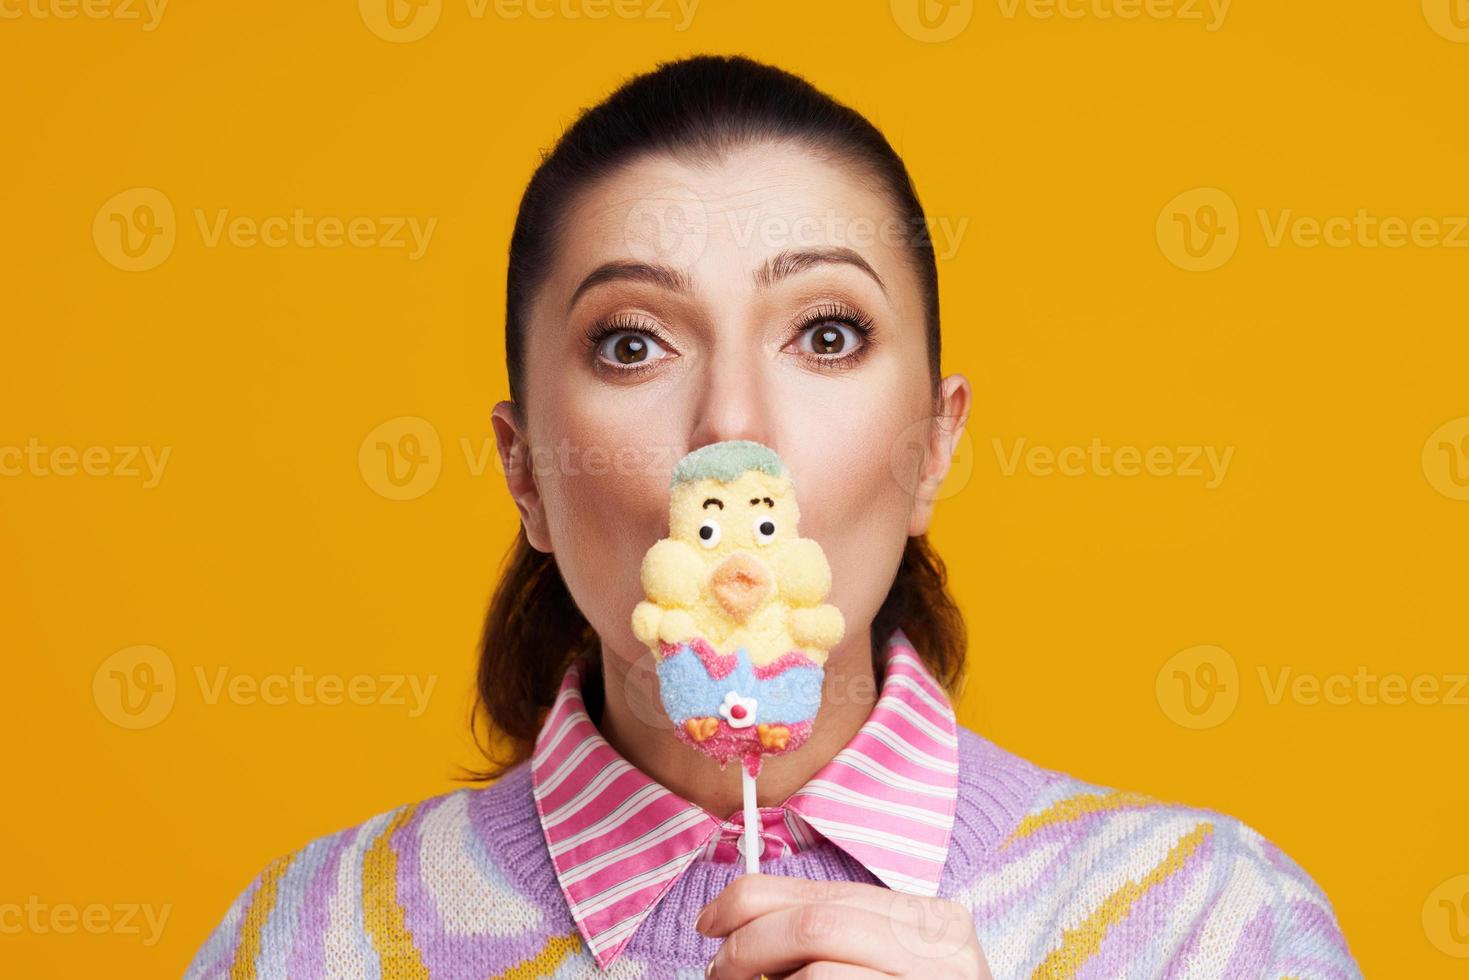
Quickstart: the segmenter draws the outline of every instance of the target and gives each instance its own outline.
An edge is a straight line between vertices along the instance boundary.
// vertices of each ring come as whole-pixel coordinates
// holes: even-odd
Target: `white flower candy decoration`
[[[726,720],[731,728],[744,728],[754,724],[758,703],[757,699],[753,697],[744,697],[735,691],[730,690],[725,693],[724,699],[719,708],[720,713]]]

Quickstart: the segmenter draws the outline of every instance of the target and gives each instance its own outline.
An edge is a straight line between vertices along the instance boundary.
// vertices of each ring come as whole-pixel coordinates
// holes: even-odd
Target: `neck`
[[[658,681],[648,652],[632,663],[603,645],[601,655],[603,692],[601,716],[594,719],[601,734],[628,762],[674,793],[723,820],[739,810],[742,804],[741,765],[733,759],[722,772],[716,762],[692,749],[672,734],[670,721],[659,706]],[[757,782],[757,801],[759,806],[778,806],[802,787],[855,736],[877,700],[880,683],[874,672],[870,631],[856,630],[848,641],[831,650],[824,670],[822,699],[810,737],[799,750],[765,758]]]

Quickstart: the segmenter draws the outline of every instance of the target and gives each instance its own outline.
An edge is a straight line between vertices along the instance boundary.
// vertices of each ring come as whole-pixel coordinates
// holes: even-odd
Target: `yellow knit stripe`
[[[279,882],[295,858],[293,854],[272,862],[262,873],[260,883],[245,914],[241,927],[241,934],[231,966],[230,980],[257,980],[256,961],[260,951],[262,929],[277,900]]]
[[[1105,898],[1095,912],[1079,926],[1064,932],[1061,945],[1044,960],[1032,975],[1033,979],[1061,980],[1072,977],[1098,950],[1108,929],[1126,916],[1138,898],[1179,870],[1213,830],[1213,824],[1205,823],[1197,826],[1188,834],[1176,842],[1166,857],[1140,880],[1127,882]]]
[[[536,955],[500,973],[494,975],[490,980],[533,980],[552,974],[569,954],[579,951],[581,947],[581,941],[578,933],[574,931],[568,934],[551,936],[545,947]]]
[[[411,820],[418,807],[415,803],[399,811],[386,828],[374,841],[365,855],[362,872],[362,897],[365,928],[370,935],[380,959],[383,976],[411,980],[429,980],[429,972],[406,924],[406,914],[397,897],[397,856],[391,845],[391,836]]]
[[[1145,805],[1155,801],[1150,797],[1136,793],[1113,791],[1105,794],[1086,794],[1061,800],[1039,813],[1028,816],[1019,824],[1002,846],[1005,847],[1045,827],[1077,820],[1089,814],[1120,809],[1129,806]]]

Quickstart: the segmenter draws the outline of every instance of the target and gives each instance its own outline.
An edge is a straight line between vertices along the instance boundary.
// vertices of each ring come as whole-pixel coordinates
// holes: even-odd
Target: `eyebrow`
[[[845,247],[826,247],[810,249],[787,250],[767,260],[761,268],[754,273],[756,285],[767,287],[787,277],[819,265],[828,264],[842,264],[855,267],[870,277],[886,295],[887,289],[882,279],[865,259],[853,249]]]
[[[716,504],[722,511],[724,508],[722,501],[716,498],[708,498],[703,502],[702,509],[707,509],[710,504]]]
[[[854,267],[869,276],[886,295],[886,285],[870,264],[852,249],[844,246],[783,251],[769,259],[753,274],[754,283],[761,288],[767,288],[788,277],[820,265],[837,264]],[[626,281],[650,284],[668,291],[686,295],[692,292],[692,283],[686,273],[665,265],[628,260],[603,263],[584,278],[571,295],[567,308],[568,313],[584,293],[597,286],[612,282]]]
[[[692,292],[692,284],[685,273],[667,266],[636,261],[626,260],[605,263],[586,276],[573,293],[567,306],[568,313],[581,295],[596,286],[611,282],[624,281],[648,283],[669,291],[687,294]]]

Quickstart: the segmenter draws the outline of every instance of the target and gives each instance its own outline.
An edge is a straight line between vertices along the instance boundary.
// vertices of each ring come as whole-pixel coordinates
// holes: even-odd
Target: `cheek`
[[[913,499],[900,480],[904,463],[903,441],[909,437],[916,419],[922,419],[927,409],[926,393],[915,399],[896,390],[891,397],[873,397],[870,389],[864,389],[840,407],[844,411],[824,412],[821,430],[797,432],[789,440],[801,511],[800,534],[819,541],[832,568],[832,601],[842,609],[851,626],[871,621],[887,594],[906,543]]]
[[[601,418],[565,415],[546,431],[534,434],[537,478],[555,558],[574,600],[603,641],[606,648],[632,660],[643,652],[631,633],[630,618],[633,607],[643,597],[638,573],[644,552],[665,533],[669,498],[668,483],[672,462],[652,446],[634,444],[624,429]]]

